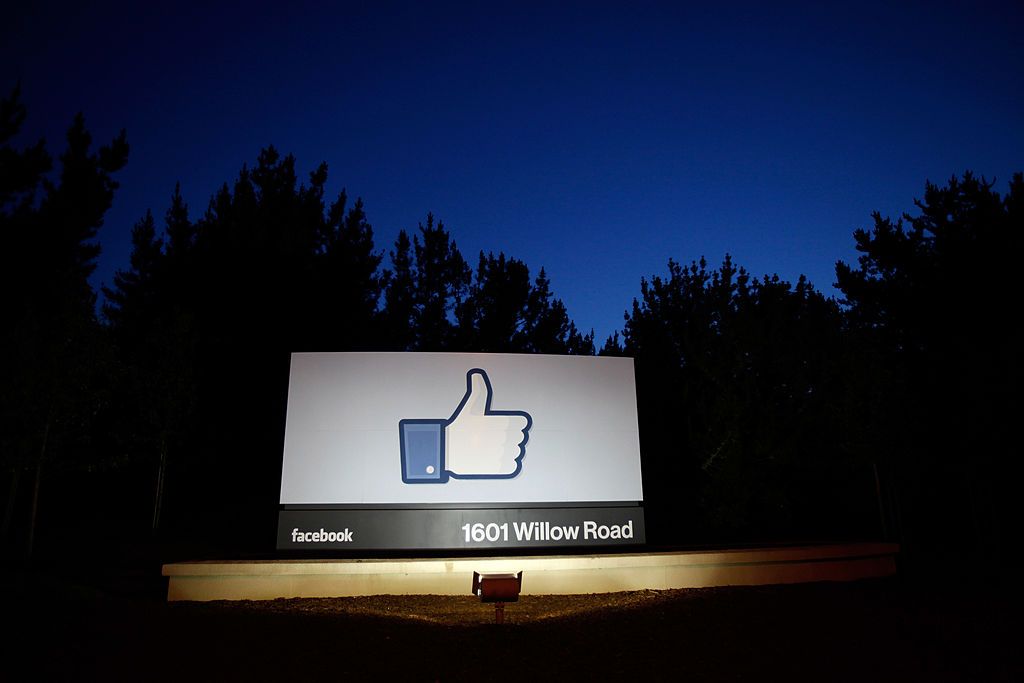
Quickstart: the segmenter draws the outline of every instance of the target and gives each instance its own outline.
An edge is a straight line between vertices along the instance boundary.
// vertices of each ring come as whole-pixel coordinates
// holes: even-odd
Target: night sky
[[[941,183],[968,170],[996,179],[1001,192],[1013,171],[1024,170],[1024,2],[902,3],[811,3],[779,9],[772,3],[672,3],[455,5],[362,3],[331,9],[282,2],[210,8],[179,3],[92,7],[35,2],[30,8],[6,9],[0,27],[0,88],[8,92],[20,78],[29,117],[19,143],[46,137],[54,157],[63,149],[63,132],[79,110],[99,143],[126,127],[132,154],[100,238],[104,249],[94,281],[107,283],[128,261],[130,228],[150,208],[161,218],[178,180],[195,218],[202,214],[212,193],[268,144],[295,154],[302,176],[325,160],[331,170],[329,190],[362,197],[380,249],[388,250],[400,228],[413,229],[430,211],[443,220],[473,267],[479,250],[502,252],[526,261],[534,273],[543,265],[580,329],[596,331],[598,346],[622,321],[643,277],[663,273],[669,256],[686,263],[703,255],[716,266],[727,251],[753,274],[775,273],[792,280],[802,273],[831,295],[835,260],[854,260],[852,230],[869,225],[873,209],[892,216],[912,209],[926,179]]]

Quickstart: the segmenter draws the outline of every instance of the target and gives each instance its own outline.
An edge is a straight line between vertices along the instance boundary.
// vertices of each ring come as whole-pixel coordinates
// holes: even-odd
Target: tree
[[[23,255],[29,244],[29,235],[37,221],[38,194],[45,174],[51,170],[52,162],[42,140],[24,150],[13,149],[9,143],[25,122],[26,111],[20,100],[20,88],[15,87],[10,96],[0,100],[0,238],[5,246],[0,251],[0,275],[11,313],[10,323],[0,328],[3,360],[0,364],[0,382],[6,388],[0,395],[0,436],[3,462],[10,480],[3,524],[3,539],[7,538],[11,526],[21,473],[31,459],[30,454],[35,448],[34,435],[25,431],[23,419],[25,415],[40,412],[34,391],[31,374],[21,362],[33,353],[34,331],[33,310],[27,299],[13,293],[24,291],[27,283],[20,282],[24,267]]]
[[[122,364],[123,376],[117,396],[119,421],[117,430],[122,450],[134,461],[156,459],[156,472],[151,527],[155,534],[160,527],[167,470],[171,452],[183,447],[186,442],[195,402],[194,360],[196,345],[195,319],[186,305],[184,269],[190,258],[192,226],[178,185],[165,219],[167,241],[157,235],[152,215],[150,211],[133,228],[130,267],[115,274],[114,288],[104,288],[105,300],[103,311],[109,323]]]
[[[426,225],[419,225],[419,234],[413,237],[413,250],[416,265],[413,275],[414,306],[412,321],[416,334],[415,349],[422,351],[450,350],[455,340],[454,314],[466,296],[471,279],[470,270],[449,233],[440,220],[435,224],[433,215],[428,213]]]
[[[157,463],[154,528],[162,517],[164,480],[169,482],[166,506],[172,529],[199,538],[229,524],[240,546],[258,545],[257,537],[274,524],[290,352],[306,350],[353,350],[378,347],[381,332],[378,305],[383,283],[380,261],[361,200],[350,205],[344,190],[328,207],[323,199],[328,167],[322,164],[300,185],[293,158],[268,147],[259,154],[254,168],[243,167],[232,186],[225,184],[212,197],[205,215],[192,223],[178,187],[173,194],[162,235],[157,235],[150,216],[135,226],[131,267],[117,276],[105,310],[131,374],[124,393],[126,419],[121,440],[137,460]],[[195,506],[201,503],[207,515],[195,529]]]
[[[801,278],[795,286],[776,277],[753,279],[727,256],[719,268],[711,271],[703,259],[685,267],[670,259],[668,276],[641,280],[641,295],[627,315],[621,348],[615,335],[607,341],[601,353],[630,355],[636,359],[646,496],[654,518],[677,532],[673,540],[773,537],[813,532],[813,524],[803,524],[810,514],[823,515],[808,483],[829,468],[820,461],[836,457],[838,440],[831,429],[839,380],[835,360],[839,352],[840,317],[838,307]]]
[[[514,258],[508,258],[502,253],[495,257],[493,253],[485,256],[481,251],[475,276],[468,295],[458,309],[460,348],[483,352],[523,352],[526,347],[526,329],[527,307],[531,293],[529,271],[523,262]]]
[[[894,221],[875,212],[873,229],[854,232],[859,256],[857,267],[837,263],[837,286],[845,296],[851,335],[857,340],[861,363],[872,368],[877,381],[861,388],[867,400],[879,405],[864,422],[892,471],[899,498],[905,551],[920,567],[938,566],[968,545],[985,558],[980,566],[1007,566],[1004,523],[1011,515],[1012,429],[1016,422],[1016,394],[1021,382],[1020,348],[1023,341],[1016,320],[1016,266],[1024,233],[1024,180],[1018,172],[1010,182],[1008,195],[1001,198],[992,183],[968,173],[942,187],[927,182],[923,200],[914,201],[919,213]]]
[[[594,355],[593,330],[585,335],[580,333],[575,324],[569,318],[567,310],[563,302],[553,296],[545,269],[542,267],[530,291],[525,310],[524,323],[525,353]]]
[[[323,282],[324,305],[337,314],[331,320],[347,323],[333,326],[322,343],[321,348],[369,350],[379,345],[381,333],[377,309],[384,285],[384,276],[378,272],[382,257],[375,250],[372,228],[368,221],[361,199],[357,199],[352,208],[347,208],[347,196],[344,189],[328,211],[325,238],[317,267],[316,279]],[[327,167],[322,167],[325,180]]]
[[[420,225],[420,232],[411,243],[405,230],[400,232],[391,255],[392,267],[386,276],[384,317],[393,348],[404,350],[439,350],[517,353],[594,353],[592,334],[582,336],[568,317],[564,304],[551,294],[549,281],[543,268],[531,284],[528,265],[512,256],[480,253],[476,272],[471,272],[443,224],[428,215],[426,226]]]
[[[413,349],[416,336],[414,326],[416,306],[414,282],[414,267],[411,252],[412,244],[405,230],[400,230],[393,249],[390,254],[392,269],[385,274],[384,308],[383,313],[385,324],[385,345],[389,350],[404,351]]]
[[[86,467],[101,456],[89,450],[89,428],[105,401],[102,390],[109,360],[95,314],[95,295],[88,281],[100,249],[95,237],[118,186],[112,177],[127,161],[128,147],[124,132],[110,143],[92,152],[92,140],[80,113],[67,132],[67,148],[60,158],[60,170],[55,179],[48,176],[50,164],[42,142],[24,151],[13,150],[8,143],[26,118],[17,89],[0,106],[0,156],[2,160],[0,232],[4,244],[2,270],[4,291],[10,293],[9,322],[2,340],[2,376],[9,403],[3,406],[5,460],[15,472],[29,466],[33,471],[33,485],[27,555],[32,553],[39,496],[44,469],[57,463],[67,467]]]

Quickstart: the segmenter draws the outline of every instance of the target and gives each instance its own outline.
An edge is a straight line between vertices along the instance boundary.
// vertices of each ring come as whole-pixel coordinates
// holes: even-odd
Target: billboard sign
[[[278,547],[448,548],[632,543],[643,542],[642,491],[633,359],[575,356],[431,353],[297,353],[292,355],[282,474]]]

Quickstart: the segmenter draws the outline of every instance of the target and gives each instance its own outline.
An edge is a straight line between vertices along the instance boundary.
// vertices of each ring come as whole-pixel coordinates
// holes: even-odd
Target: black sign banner
[[[418,509],[285,509],[280,511],[277,547],[282,550],[357,549],[460,549],[636,545],[645,543],[644,508],[637,506],[605,507]]]

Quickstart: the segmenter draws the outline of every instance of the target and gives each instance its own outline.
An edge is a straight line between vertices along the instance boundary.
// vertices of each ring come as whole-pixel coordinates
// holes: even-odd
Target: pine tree
[[[698,534],[754,538],[808,531],[825,518],[836,524],[857,524],[840,505],[816,499],[816,490],[829,490],[835,501],[848,499],[837,483],[856,463],[842,463],[842,435],[836,428],[841,319],[838,307],[801,278],[795,286],[774,276],[754,279],[727,255],[719,268],[711,270],[704,259],[685,267],[670,259],[667,276],[641,280],[641,298],[634,301],[621,341],[613,335],[601,352],[628,355],[636,358],[638,397],[645,447],[645,488],[653,519],[671,520],[674,535],[686,528],[692,542]],[[680,511],[680,500],[689,508]],[[827,458],[828,467],[818,467]]]
[[[280,473],[279,441],[283,428],[289,356],[292,351],[376,348],[380,343],[379,299],[381,292],[380,255],[373,248],[373,233],[360,200],[349,206],[344,190],[328,208],[323,198],[328,169],[323,163],[300,185],[293,157],[267,147],[252,168],[244,166],[232,184],[225,183],[213,196],[204,215],[193,224],[178,187],[172,196],[162,235],[153,235],[151,218],[137,228],[131,267],[116,278],[114,290],[108,294],[108,316],[125,358],[130,359],[133,381],[126,384],[124,414],[134,416],[122,426],[124,448],[156,465],[153,527],[160,523],[165,478],[169,519],[185,524],[192,515],[172,514],[175,509],[188,511],[200,500],[207,507],[209,525],[190,534],[209,532],[241,510],[255,510],[275,499]],[[263,529],[256,517],[238,528],[238,543],[250,545]]]
[[[915,202],[919,213],[894,220],[874,213],[872,228],[853,233],[860,256],[856,268],[841,262],[836,265],[837,286],[845,296],[851,337],[857,341],[858,362],[864,369],[854,387],[863,406],[859,441],[873,450],[889,472],[903,527],[904,551],[912,567],[931,572],[940,566],[975,573],[979,568],[1008,570],[1017,551],[1005,546],[1005,520],[1013,516],[1014,501],[1016,398],[1021,382],[1020,348],[1024,343],[1016,317],[1016,266],[1024,238],[1024,175],[1014,175],[1004,197],[994,190],[994,183],[968,173],[942,187],[927,182],[923,199]],[[968,566],[947,559],[950,537],[974,549],[981,559]]]
[[[386,283],[383,314],[385,321],[385,348],[398,351],[413,350],[416,336],[414,327],[415,305],[414,274],[411,250],[412,243],[405,230],[401,230],[396,238],[394,249],[390,253],[391,269],[385,276]]]
[[[455,340],[455,313],[467,295],[471,279],[471,273],[456,244],[442,222],[435,223],[433,214],[428,214],[426,225],[419,225],[419,234],[413,237],[413,251],[416,265],[413,276],[414,306],[413,320],[416,333],[415,349],[421,351],[451,350]]]
[[[33,488],[28,537],[28,556],[32,553],[39,496],[44,471],[50,466],[87,467],[103,456],[92,447],[90,426],[105,403],[104,383],[110,363],[95,313],[95,295],[89,283],[100,248],[95,239],[118,184],[112,178],[127,162],[128,147],[124,132],[109,144],[94,151],[82,114],[77,115],[67,133],[67,148],[60,158],[59,174],[53,180],[45,174],[50,165],[43,142],[19,152],[7,144],[26,118],[17,90],[0,104],[0,161],[0,197],[3,203],[0,225],[5,246],[2,265],[4,290],[13,298],[0,352],[5,393],[10,403],[4,406],[3,438],[5,463],[14,471],[29,467],[33,470]]]

